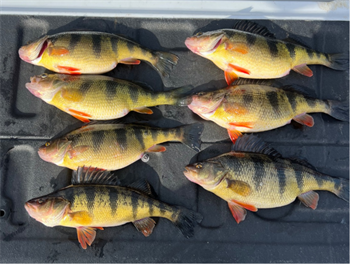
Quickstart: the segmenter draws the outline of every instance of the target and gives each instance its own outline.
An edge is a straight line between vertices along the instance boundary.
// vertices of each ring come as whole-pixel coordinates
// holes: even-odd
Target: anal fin
[[[247,212],[244,208],[237,204],[233,202],[228,202],[228,205],[231,212],[233,216],[238,224],[245,219]]]
[[[294,120],[299,123],[305,125],[309,127],[313,127],[314,123],[314,121],[313,117],[307,114],[303,113],[303,114],[298,115],[293,118],[293,120]]]
[[[292,68],[292,70],[293,70],[303,75],[308,77],[312,77],[313,75],[313,73],[311,69],[305,64],[300,64],[302,65],[298,65]]]
[[[133,222],[133,223],[137,230],[141,232],[145,237],[148,237],[153,231],[155,225],[155,221],[153,219],[149,218],[145,218]]]
[[[162,152],[166,151],[166,148],[163,146],[157,145],[155,145],[151,147],[146,151],[149,152]]]
[[[312,191],[311,191],[304,193],[298,196],[299,200],[306,206],[312,208],[314,210],[316,209],[318,204],[319,196],[316,192]]]
[[[120,63],[133,65],[137,65],[141,63],[141,61],[137,59],[131,58],[126,58],[118,62]]]
[[[80,242],[82,248],[85,249],[86,249],[88,244],[90,247],[93,241],[94,241],[96,236],[96,232],[94,227],[87,227],[81,226],[83,227],[78,227],[76,228],[77,230],[78,241]],[[96,227],[99,229],[101,229],[101,227]],[[102,229],[103,231],[103,228]]]
[[[137,108],[133,109],[133,111],[143,114],[153,114],[153,111],[150,109],[146,107],[139,107],[141,108]]]

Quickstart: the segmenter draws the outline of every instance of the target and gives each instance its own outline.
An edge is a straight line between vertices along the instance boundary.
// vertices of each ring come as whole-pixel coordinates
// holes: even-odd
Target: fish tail
[[[175,226],[177,226],[186,238],[189,238],[194,236],[194,227],[199,223],[202,221],[203,217],[201,214],[185,208],[177,206],[176,208],[180,211],[179,212],[176,218],[172,220]]]
[[[203,130],[204,129],[204,125],[201,123],[197,123],[193,124],[180,127],[183,133],[182,134],[182,139],[180,139],[181,142],[191,148],[197,151],[198,153],[200,150],[201,142],[200,138]]]
[[[340,178],[334,178],[335,184],[333,193],[337,195],[340,198],[348,202],[349,202],[349,181],[348,179]]]
[[[192,96],[189,96],[192,94],[193,86],[190,85],[186,86],[180,87],[171,91],[167,92],[168,94],[168,98],[173,99],[170,101],[174,100],[176,105],[181,106],[185,106],[189,105],[192,101]]]
[[[349,55],[347,54],[342,53],[338,53],[336,54],[328,54],[327,56],[329,61],[329,65],[326,65],[329,67],[335,70],[347,70],[349,67]]]
[[[332,116],[334,118],[343,121],[349,121],[349,106],[346,101],[340,102],[341,101],[327,100],[326,103],[327,103],[329,107],[328,114]]]
[[[155,52],[154,54],[156,58],[155,59],[155,63],[154,61],[153,65],[162,76],[167,77],[168,77],[174,65],[175,66],[176,65],[178,60],[178,56],[175,55],[167,52]]]

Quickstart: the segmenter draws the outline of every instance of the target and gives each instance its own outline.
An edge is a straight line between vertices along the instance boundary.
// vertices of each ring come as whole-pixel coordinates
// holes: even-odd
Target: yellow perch
[[[107,124],[100,124],[88,125],[69,133],[63,137],[52,140],[39,148],[38,154],[43,160],[65,167],[75,170],[80,166],[89,166],[107,170],[115,170],[123,168],[133,163],[141,158],[145,152],[164,152],[166,148],[157,144],[169,141],[176,141],[180,142],[199,152],[201,143],[200,138],[203,128],[203,124],[199,123],[174,128],[162,129],[143,126],[139,125]]]
[[[240,79],[231,86],[226,88],[211,92],[204,92],[198,93],[192,96],[192,102],[188,107],[194,112],[206,120],[210,120],[227,129],[230,137],[233,142],[243,133],[248,132],[258,132],[270,130],[283,126],[290,123],[292,119],[301,124],[311,127],[314,125],[314,119],[306,113],[313,113],[318,112],[325,113],[341,121],[349,121],[349,109],[347,101],[341,102],[330,100],[323,100],[312,98],[289,87],[284,87],[284,89],[276,88],[268,85],[260,84],[262,81]]]
[[[45,36],[27,45],[23,46],[19,49],[19,55],[22,60],[35,65],[42,66],[54,72],[70,74],[96,74],[108,72],[116,67],[118,63],[129,64],[140,64],[140,60],[148,62],[163,76],[168,76],[173,66],[177,64],[178,58],[176,55],[166,52],[158,52],[145,48],[134,42],[120,36],[112,34],[100,32],[78,32],[64,32],[50,36]]]
[[[239,77],[255,79],[269,79],[282,77],[288,75],[291,69],[306,76],[310,77],[314,74],[307,65],[314,64],[318,64],[326,66],[336,70],[344,70],[348,69],[348,55],[342,54],[328,54],[317,52],[301,45],[291,40],[287,41],[277,40],[273,34],[269,32],[266,28],[253,22],[243,21],[236,24],[233,29],[224,29],[202,33],[202,31],[193,36],[186,39],[185,44],[191,51],[201,56],[210,60],[217,66],[225,72],[225,77],[228,84],[230,84]]]
[[[107,120],[119,118],[127,115],[130,111],[134,111],[145,114],[153,114],[152,110],[146,107],[161,105],[188,105],[190,102],[190,97],[185,97],[192,90],[191,86],[182,87],[171,91],[163,92],[154,92],[128,81],[100,75],[84,75],[78,76],[74,75],[54,74],[45,74],[31,77],[31,82],[26,84],[26,88],[34,95],[54,106],[84,122],[88,122],[91,120]]]
[[[78,239],[82,248],[86,249],[88,244],[90,247],[96,236],[96,229],[103,230],[103,227],[108,227],[119,226],[127,223],[132,222],[138,231],[142,232],[146,237],[151,234],[155,225],[155,221],[151,217],[161,217],[170,220],[174,225],[178,227],[186,238],[194,236],[194,226],[202,220],[202,216],[196,212],[180,207],[169,205],[150,197],[151,191],[149,184],[143,180],[139,180],[128,187],[123,187],[115,185],[116,179],[110,172],[80,167],[78,170],[73,172],[72,183],[71,185],[47,195],[32,199],[25,203],[25,208],[31,217],[49,227],[62,226],[76,228]]]
[[[291,203],[297,198],[307,206],[316,209],[318,203],[319,195],[313,190],[325,190],[333,193],[345,201],[349,202],[349,180],[344,178],[335,178],[319,172],[311,165],[304,160],[283,158],[279,153],[257,137],[245,135],[242,137],[238,138],[231,152],[200,162],[186,166],[185,175],[190,181],[194,182],[228,202],[229,208],[237,223],[244,220],[246,215],[246,209],[254,212],[261,208],[272,208],[284,206]]]

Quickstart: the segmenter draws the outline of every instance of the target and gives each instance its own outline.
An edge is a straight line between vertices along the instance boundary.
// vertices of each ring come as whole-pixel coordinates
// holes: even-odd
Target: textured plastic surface
[[[187,107],[165,106],[154,108],[155,114],[151,116],[131,113],[122,121],[140,121],[163,127],[171,127],[183,123],[204,122],[202,152],[198,154],[179,143],[166,143],[167,152],[161,153],[151,153],[149,162],[138,161],[124,169],[115,172],[126,183],[142,177],[148,179],[159,199],[167,203],[181,205],[200,212],[204,217],[203,223],[195,229],[195,237],[186,240],[179,230],[165,219],[159,219],[152,235],[146,238],[130,224],[98,231],[95,242],[85,251],[79,246],[75,229],[62,227],[48,228],[28,216],[23,205],[26,200],[51,192],[69,184],[70,170],[42,161],[37,154],[38,147],[54,136],[78,127],[82,123],[67,114],[33,96],[24,86],[31,76],[45,72],[44,68],[34,66],[20,60],[17,53],[20,46],[43,35],[70,30],[95,30],[121,34],[151,49],[169,51],[177,54],[180,59],[169,78],[162,80],[158,73],[144,62],[137,66],[121,65],[106,75],[145,83],[158,91],[191,84],[198,90],[225,87],[224,73],[211,62],[192,53],[185,47],[184,40],[195,32],[230,27],[236,24],[235,20],[97,18],[1,16],[1,61],[0,118],[1,159],[0,244],[1,262],[349,262],[349,204],[328,192],[319,191],[320,199],[317,210],[307,208],[297,201],[285,207],[249,212],[245,221],[237,225],[224,201],[187,180],[183,174],[184,166],[193,161],[206,159],[229,151],[230,145],[226,130],[193,114]],[[323,114],[312,114],[315,120],[315,126],[298,128],[289,125],[275,130],[257,134],[285,156],[303,156],[321,172],[344,178],[349,178],[349,123],[341,122]],[[349,26],[347,22],[293,21],[257,21],[281,38],[296,36],[313,49],[329,53],[349,52]],[[310,66],[314,73],[312,79],[293,72],[277,82],[285,84],[298,84],[319,98],[348,101],[349,91],[349,71],[338,72],[321,66]]]

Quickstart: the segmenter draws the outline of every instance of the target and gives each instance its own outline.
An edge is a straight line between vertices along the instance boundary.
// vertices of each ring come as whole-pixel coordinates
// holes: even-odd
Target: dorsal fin
[[[231,84],[232,86],[239,85],[249,85],[247,84],[256,85],[261,85],[272,86],[272,85],[274,81],[273,79],[251,79],[239,78]]]
[[[246,152],[259,153],[267,155],[275,158],[279,158],[282,157],[281,154],[271,147],[265,142],[261,139],[253,135],[243,135],[237,139],[235,143],[232,147],[231,151],[236,152]]]
[[[150,185],[145,179],[138,179],[138,180],[128,185],[127,187],[133,189],[149,196],[152,196],[152,193]]]
[[[266,37],[275,39],[275,35],[269,31],[266,27],[260,25],[254,22],[243,20],[234,25],[233,29],[239,30],[256,34]]]
[[[299,39],[294,38],[296,37],[290,38],[292,37],[288,37],[284,39],[283,40],[283,41],[298,45],[306,48],[311,49],[309,46]]]
[[[302,157],[296,157],[292,156],[294,157],[289,157],[288,159],[295,163],[297,163],[301,165],[309,168],[313,170],[317,171],[317,170],[313,165],[308,162],[306,158]]]
[[[80,167],[75,171],[73,171],[71,182],[72,185],[97,184],[102,185],[119,185],[120,183],[118,178],[109,171],[102,170],[97,168],[86,167],[84,166],[85,167]]]

